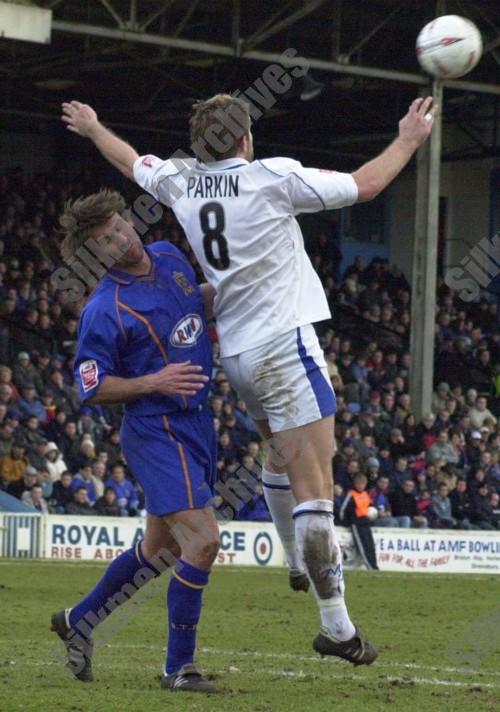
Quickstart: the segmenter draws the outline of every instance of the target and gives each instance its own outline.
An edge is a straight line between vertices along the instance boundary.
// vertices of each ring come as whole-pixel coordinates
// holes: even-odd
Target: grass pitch
[[[456,712],[500,709],[500,580],[492,576],[474,576],[346,572],[347,597],[352,617],[379,647],[382,655],[370,668],[354,668],[346,662],[316,657],[310,645],[318,629],[318,615],[311,594],[295,593],[288,589],[286,570],[217,568],[206,592],[204,614],[199,630],[199,662],[216,683],[220,692],[212,697],[161,690],[156,679],[164,659],[166,578],[153,581],[130,602],[114,613],[96,634],[95,683],[83,684],[70,677],[63,667],[57,637],[48,631],[51,612],[72,604],[91,587],[103,570],[102,565],[90,563],[28,562],[0,560],[0,710],[38,712],[154,712],[169,709],[179,712],[307,712],[405,710],[420,712],[450,710]],[[465,639],[476,639],[476,669],[464,668],[464,659],[446,649],[451,643],[463,652],[472,647]]]

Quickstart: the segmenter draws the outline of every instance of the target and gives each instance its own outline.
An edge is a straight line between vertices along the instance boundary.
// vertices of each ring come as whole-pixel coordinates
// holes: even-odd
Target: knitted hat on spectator
[[[481,433],[478,431],[473,431],[471,435],[471,439],[482,439]]]
[[[367,460],[366,464],[368,468],[373,467],[380,467],[380,463],[378,459],[375,457],[371,457]]]
[[[19,361],[24,360],[30,360],[30,356],[28,352],[23,352],[25,351],[18,353],[18,359]]]

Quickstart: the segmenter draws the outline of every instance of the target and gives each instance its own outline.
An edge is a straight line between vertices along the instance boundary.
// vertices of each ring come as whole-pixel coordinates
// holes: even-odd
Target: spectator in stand
[[[46,410],[41,400],[38,398],[36,389],[33,383],[28,383],[21,388],[21,395],[16,403],[22,416],[27,417],[34,416],[42,423],[46,421],[47,414]]]
[[[490,495],[490,504],[492,511],[492,522],[496,527],[496,528],[500,530],[500,496],[498,492],[492,492]]]
[[[455,528],[457,521],[452,515],[451,501],[448,495],[448,487],[444,482],[438,485],[438,490],[432,497],[432,507],[433,519],[432,523],[434,527],[441,528]]]
[[[51,499],[53,490],[53,484],[50,478],[48,471],[45,467],[36,468],[37,472],[37,476],[36,483],[42,487],[42,493],[44,498],[47,502]]]
[[[9,453],[3,456],[0,460],[0,483],[4,489],[11,488],[13,484],[18,483],[22,480],[29,463],[25,455],[26,449],[24,443],[17,439],[13,444]]]
[[[131,516],[136,514],[139,504],[137,491],[135,489],[130,480],[126,479],[125,469],[122,464],[116,463],[111,470],[111,476],[106,482],[106,488],[110,487],[116,492],[117,498],[117,503],[122,513],[122,516]]]
[[[22,388],[30,385],[34,386],[39,394],[43,391],[43,383],[39,373],[31,361],[29,353],[25,351],[21,351],[18,355],[16,364],[14,366],[13,375],[13,379],[18,388]]]
[[[93,505],[97,498],[97,494],[94,481],[92,477],[92,466],[91,461],[86,461],[80,468],[73,478],[72,485],[74,493],[78,489],[83,488],[86,490],[89,502]]]
[[[436,416],[432,413],[428,413],[424,417],[421,423],[416,426],[413,443],[413,447],[416,452],[425,451],[429,450],[436,441],[437,437],[435,427]]]
[[[451,513],[457,523],[457,528],[466,530],[475,529],[470,520],[472,508],[471,498],[467,490],[467,482],[463,479],[458,479],[455,489],[450,493],[449,497],[451,504]]]
[[[245,401],[238,399],[235,406],[234,411],[234,415],[238,424],[241,429],[244,429],[253,435],[257,435],[257,430],[253,419],[249,416],[247,411]]]
[[[45,468],[46,462],[46,456],[48,444],[48,440],[41,438],[34,447],[29,447],[27,451],[27,455],[31,465],[32,465],[37,469]]]
[[[93,515],[94,511],[92,506],[89,501],[87,489],[84,487],[78,487],[73,493],[73,498],[66,507],[65,513],[79,516],[86,515]]]
[[[413,479],[413,473],[412,469],[408,465],[408,459],[405,455],[401,455],[396,458],[392,482],[394,488],[402,485],[405,481],[409,479]]]
[[[10,452],[14,441],[14,428],[11,423],[6,420],[2,423],[0,423],[0,462],[2,457]]]
[[[445,382],[441,382],[437,387],[437,391],[433,394],[432,403],[432,408],[434,412],[438,412],[441,410],[446,410],[448,406],[450,398],[451,389],[449,384]]]
[[[405,479],[403,483],[392,492],[391,491],[389,499],[391,506],[392,516],[396,518],[400,527],[408,528],[413,527],[424,528],[428,526],[428,522],[425,516],[418,514],[417,503],[417,499],[415,493],[415,484],[413,479]]]
[[[472,427],[479,431],[487,418],[496,424],[497,420],[491,411],[487,408],[487,398],[480,395],[477,399],[473,407],[470,408],[469,415]]]
[[[440,429],[436,442],[431,446],[427,452],[427,461],[433,464],[441,463],[457,465],[459,461],[459,456],[452,444],[449,442],[448,429]]]
[[[496,528],[492,508],[490,501],[488,487],[485,481],[479,482],[476,493],[472,497],[471,522],[478,528],[482,530],[495,530]]]
[[[380,463],[377,457],[369,457],[366,462],[366,472],[369,486],[377,484],[379,480],[380,474]],[[385,480],[386,478],[389,483],[389,478],[385,476]]]
[[[123,516],[123,510],[119,507],[116,492],[113,487],[106,487],[103,495],[96,502],[94,506],[94,511],[101,516]]]
[[[263,485],[257,481],[253,489],[251,499],[250,499],[244,503],[237,513],[236,519],[242,521],[271,522],[272,520],[265,499],[263,491]]]
[[[43,436],[39,428],[39,422],[37,416],[30,416],[23,421],[21,430],[19,434],[25,443],[27,448],[28,460],[30,450],[36,448],[39,443],[44,440]]]
[[[22,502],[32,507],[36,510],[43,514],[47,514],[49,510],[47,502],[43,496],[43,491],[41,485],[36,484],[31,487],[31,490],[25,490],[21,497]]]
[[[82,464],[95,459],[95,446],[93,442],[88,435],[83,435],[80,442],[78,453],[74,459],[74,464],[78,469]]]
[[[377,509],[378,515],[376,521],[376,527],[398,527],[398,520],[392,517],[389,495],[389,478],[385,476],[380,476],[377,481],[376,486],[372,488],[369,492],[370,499],[373,507]]]
[[[60,479],[62,473],[67,470],[67,466],[60,451],[55,442],[48,442],[45,457],[45,467],[48,469],[51,481],[55,482]]]
[[[405,440],[403,435],[401,429],[397,428],[392,428],[390,432],[390,436],[388,445],[391,457],[395,462],[399,456],[405,456],[408,452],[408,447]]]
[[[51,511],[58,514],[62,514],[66,512],[66,507],[73,499],[72,476],[71,472],[66,471],[61,474],[60,480],[55,481],[50,502]]]
[[[68,420],[64,423],[63,432],[57,443],[64,454],[65,459],[70,469],[76,472],[78,468],[78,462],[80,443],[77,433],[77,428],[75,420]]]
[[[53,397],[58,409],[63,409],[68,415],[72,415],[78,411],[79,407],[79,398],[75,390],[66,385],[61,371],[53,368],[51,371],[48,382],[46,385],[46,390],[50,392]]]
[[[15,407],[17,402],[16,392],[14,391],[13,387],[7,384],[0,384],[0,404],[4,405],[10,409]]]
[[[103,496],[105,487],[106,475],[106,464],[98,459],[92,460],[92,477],[98,497]]]
[[[45,429],[46,434],[48,439],[55,442],[59,447],[64,436],[64,428],[67,421],[67,415],[65,411],[56,409],[54,414],[54,418],[49,422]]]
[[[112,429],[109,434],[108,440],[104,442],[102,446],[104,450],[108,453],[110,463],[113,464],[122,459],[121,456],[120,433],[118,429]]]

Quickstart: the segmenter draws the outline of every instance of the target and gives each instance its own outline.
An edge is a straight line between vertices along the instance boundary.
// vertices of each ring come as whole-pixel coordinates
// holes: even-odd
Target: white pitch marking
[[[308,656],[292,653],[282,653],[251,651],[238,651],[207,647],[202,647],[197,649],[200,653],[209,655],[261,659],[308,662],[318,663],[323,665],[336,664],[346,665],[346,662],[334,657],[322,659],[317,656]],[[415,663],[395,662],[388,661],[386,662],[377,660],[375,664],[376,668],[398,668],[418,670],[430,670],[434,672],[481,676],[500,676],[500,671],[486,669],[474,670],[449,666],[438,666]],[[117,648],[122,649],[126,648],[155,650],[161,652],[166,652],[164,647],[148,644],[114,644],[106,643],[101,647],[96,639],[96,648],[104,647],[104,649]]]
[[[350,680],[356,682],[363,680],[359,675],[351,674],[340,674],[315,670],[312,674],[301,670],[295,671],[284,669],[271,669],[267,668],[258,672],[239,670],[240,674],[255,675],[270,675],[287,679],[302,678],[312,675],[329,680]],[[458,687],[472,687],[494,689],[500,689],[500,683],[473,681],[469,682],[446,680],[435,678],[403,677],[388,675],[385,678],[387,682],[397,682],[409,685],[413,684]],[[34,667],[48,667],[62,664],[54,661],[34,662],[27,662],[23,661],[23,665]],[[237,672],[233,667],[212,670],[214,674],[223,675]],[[119,665],[108,663],[101,663],[96,666],[97,670],[102,669],[116,669]],[[159,671],[159,666],[155,665],[141,664],[141,669]]]

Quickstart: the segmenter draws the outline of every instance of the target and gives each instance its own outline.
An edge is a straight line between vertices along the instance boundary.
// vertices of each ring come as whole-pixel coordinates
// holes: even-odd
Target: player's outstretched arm
[[[139,157],[136,151],[128,144],[99,122],[96,112],[90,106],[76,101],[62,104],[62,120],[66,123],[68,130],[90,139],[96,146],[106,159],[129,179],[134,180],[133,168],[135,160]]]
[[[428,138],[432,129],[433,120],[438,110],[437,105],[431,108],[432,96],[425,99],[418,98],[410,106],[408,113],[399,123],[399,135],[393,142],[381,155],[364,165],[352,174],[358,188],[358,202],[365,202],[374,198],[387,187],[406,165],[416,151]]]
[[[101,384],[96,394],[88,400],[86,404],[115,404],[131,402],[143,396],[156,393],[166,396],[179,396],[188,397],[193,396],[206,385],[209,379],[207,375],[203,375],[201,366],[194,365],[189,362],[168,365],[156,373],[129,379],[108,375]]]

